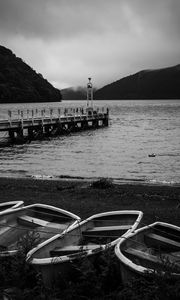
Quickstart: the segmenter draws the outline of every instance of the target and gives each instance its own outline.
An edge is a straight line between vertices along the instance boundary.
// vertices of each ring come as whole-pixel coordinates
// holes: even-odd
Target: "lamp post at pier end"
[[[93,109],[93,87],[90,76],[88,79],[89,81],[87,84],[87,107],[92,107]]]

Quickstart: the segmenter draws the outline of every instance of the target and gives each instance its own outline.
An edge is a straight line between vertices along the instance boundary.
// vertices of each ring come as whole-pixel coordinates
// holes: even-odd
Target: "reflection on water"
[[[120,181],[125,180],[142,181],[168,183],[180,183],[179,173],[180,167],[179,131],[180,109],[180,101],[155,100],[157,101],[95,101],[100,106],[108,105],[110,109],[110,127],[95,130],[73,133],[67,136],[63,136],[41,141],[34,141],[29,144],[0,148],[0,176],[28,176],[35,175],[59,177],[83,177],[87,178],[102,177],[110,177]],[[80,106],[84,104],[83,101],[73,102],[69,101],[64,103],[50,103],[51,107],[57,108],[59,106]],[[0,116],[2,118],[12,105],[2,105]],[[27,108],[33,107],[34,104],[22,105]],[[148,156],[153,153],[157,154],[154,158]],[[43,104],[38,104],[40,108]],[[16,104],[13,109],[17,109]],[[48,106],[47,103],[42,106]]]

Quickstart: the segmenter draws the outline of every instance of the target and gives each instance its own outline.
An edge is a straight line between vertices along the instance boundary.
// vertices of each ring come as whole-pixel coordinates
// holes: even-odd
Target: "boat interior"
[[[148,268],[164,270],[179,270],[180,273],[180,236],[175,229],[171,228],[158,226],[156,227],[147,229],[146,231],[138,234],[131,239],[125,241],[122,249],[122,253],[133,262],[138,265]]]
[[[41,243],[45,239],[47,239],[54,235],[59,233],[65,230],[68,226],[72,224],[72,218],[63,214],[59,212],[40,207],[31,207],[25,208],[15,210],[0,217],[0,251],[8,251],[17,249],[19,243],[22,238],[24,239],[30,233],[32,238],[36,238],[36,244]]]
[[[6,204],[5,206],[5,204],[2,206],[0,206],[0,212],[11,208],[13,206],[10,204]]]
[[[109,216],[105,216],[92,219],[78,226],[67,233],[62,237],[60,237],[43,247],[45,249],[38,250],[35,256],[40,258],[45,257],[65,256],[70,255],[81,253],[88,250],[92,250],[93,252],[98,251],[107,244],[112,242],[119,238],[132,227],[137,217],[131,216],[131,221],[129,216],[121,216],[117,215],[113,216],[111,215]]]

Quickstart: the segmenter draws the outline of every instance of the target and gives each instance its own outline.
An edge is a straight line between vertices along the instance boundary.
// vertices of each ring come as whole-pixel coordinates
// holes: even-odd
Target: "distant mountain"
[[[172,67],[160,69],[152,70],[144,70],[132,75],[128,76],[117,81],[107,85],[102,88],[97,90],[95,94],[95,99],[180,99],[180,64]]]
[[[12,51],[0,45],[0,103],[9,103],[44,102],[52,102],[61,101],[61,95],[60,91],[52,86],[42,75],[37,73],[20,58],[15,55]]]
[[[65,100],[85,100],[87,97],[87,92],[86,88],[80,87],[75,87],[77,88],[69,87],[71,88],[66,88],[61,90],[62,99]]]
[[[69,87],[71,88],[66,88],[61,90],[62,98],[64,100],[86,100],[87,98],[87,88],[85,87]],[[97,88],[93,88],[93,92],[95,93],[96,89]]]

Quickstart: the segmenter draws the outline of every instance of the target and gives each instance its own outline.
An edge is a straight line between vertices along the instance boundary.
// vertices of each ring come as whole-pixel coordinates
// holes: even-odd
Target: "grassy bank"
[[[147,224],[157,221],[169,222],[174,224],[180,226],[180,187],[165,186],[133,185],[128,184],[124,185],[107,184],[93,184],[92,182],[78,181],[65,181],[43,180],[26,179],[0,178],[0,202],[18,200],[23,200],[26,205],[36,203],[42,203],[56,206],[70,211],[78,215],[83,219],[97,213],[114,210],[122,210],[129,209],[142,210],[144,214],[143,222]]]

